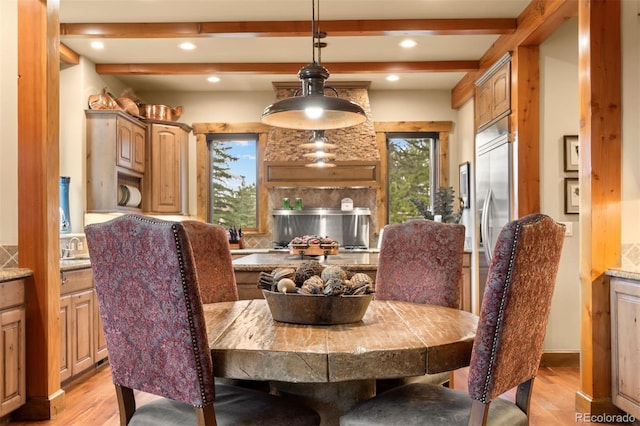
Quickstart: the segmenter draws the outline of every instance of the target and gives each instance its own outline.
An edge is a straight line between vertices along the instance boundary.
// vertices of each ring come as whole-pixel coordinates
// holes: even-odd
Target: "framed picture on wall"
[[[578,171],[579,167],[579,144],[578,135],[564,135],[564,171],[567,172]]]
[[[579,178],[564,178],[565,186],[564,192],[565,204],[565,214],[579,214],[579,201],[580,197],[579,188]]]
[[[469,209],[470,207],[470,200],[469,196],[470,192],[470,162],[464,162],[459,165],[459,186],[460,204],[460,208]]]

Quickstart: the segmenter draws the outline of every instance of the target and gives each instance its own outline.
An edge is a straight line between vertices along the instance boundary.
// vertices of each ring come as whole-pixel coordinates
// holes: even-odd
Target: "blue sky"
[[[256,184],[256,141],[228,141],[224,144],[230,144],[233,148],[228,152],[239,160],[229,165],[234,174],[244,176],[246,185]],[[230,187],[237,188],[241,183],[240,179],[229,182]]]

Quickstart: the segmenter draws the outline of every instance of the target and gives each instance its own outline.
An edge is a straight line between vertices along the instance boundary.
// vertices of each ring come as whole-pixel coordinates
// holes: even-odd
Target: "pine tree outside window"
[[[436,192],[438,171],[437,172],[438,146],[437,133],[387,133],[388,168],[388,215],[390,224],[401,223],[413,218],[423,217],[411,200],[414,199],[421,200],[425,205],[433,207],[433,197]]]
[[[208,134],[207,139],[210,158],[210,185],[209,222],[229,228],[233,226],[245,230],[255,230],[258,226],[258,212],[257,163],[258,134]]]

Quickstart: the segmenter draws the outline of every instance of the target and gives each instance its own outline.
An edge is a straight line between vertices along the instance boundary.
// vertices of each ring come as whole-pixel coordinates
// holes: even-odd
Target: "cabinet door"
[[[0,338],[0,378],[2,382],[0,385],[0,416],[5,415],[24,404],[26,395],[25,368],[25,313],[24,308],[14,308],[0,313],[0,325],[1,329]]]
[[[491,100],[493,112],[491,117],[496,118],[500,116],[504,113],[510,110],[510,63],[508,62],[500,68],[491,79],[492,91],[492,100]]]
[[[134,146],[133,123],[118,117],[116,120],[117,131],[116,140],[117,154],[116,158],[118,167],[119,166],[134,170]]]
[[[187,194],[182,190],[186,183],[186,147],[187,136],[184,130],[175,126],[156,124],[152,124],[149,142],[151,171],[150,194],[150,211],[161,213],[183,213],[183,197]]]
[[[466,253],[466,251],[463,255],[463,266],[462,270],[463,276],[461,292],[461,307],[463,310],[471,312],[471,268],[470,270],[471,262],[471,253]]]
[[[612,352],[612,400],[613,404],[637,418],[640,418],[640,376],[638,372],[638,354],[640,354],[640,310],[640,282],[615,278],[611,282],[611,326]]]
[[[70,312],[71,306],[71,296],[63,296],[60,300],[60,381],[62,382],[70,378],[72,373],[71,364],[71,348],[72,338],[71,334],[72,330],[72,324]]]
[[[106,341],[104,335],[101,318],[99,312],[99,307],[97,297],[94,290],[94,358],[95,362],[97,362],[107,358],[108,355],[106,345]]]
[[[94,362],[94,352],[93,335],[94,325],[93,320],[94,314],[94,291],[91,290],[71,295],[72,335],[72,376],[77,374],[93,366]]]
[[[117,117],[116,121],[117,125],[116,145],[117,147],[117,165],[123,167],[140,172],[144,172],[145,166],[145,139],[146,137],[145,128],[137,125],[121,117]]]
[[[144,172],[145,168],[145,151],[146,129],[143,127],[134,124],[132,125],[133,157],[133,169],[139,172]]]
[[[480,128],[484,125],[490,122],[493,116],[492,109],[492,81],[490,79],[477,88],[476,86],[476,95],[475,93],[476,101],[475,111],[476,121],[476,128]]]

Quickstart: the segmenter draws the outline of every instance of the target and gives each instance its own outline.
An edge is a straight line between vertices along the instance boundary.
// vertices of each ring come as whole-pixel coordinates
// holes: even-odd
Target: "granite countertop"
[[[606,271],[605,274],[612,277],[628,279],[633,280],[640,281],[640,267],[621,267],[619,268],[613,268]]]
[[[31,276],[33,272],[29,269],[25,268],[4,268],[0,270],[0,282],[3,282],[15,280]]]
[[[324,265],[338,265],[349,269],[353,271],[362,270],[369,270],[377,268],[378,262],[378,253],[340,253],[336,255],[329,255],[325,260],[325,256],[312,257],[306,256],[302,259],[300,255],[292,255],[286,252],[278,253],[255,253],[233,260],[233,266],[235,271],[269,271],[279,267],[296,267],[304,260],[314,259]]]
[[[88,257],[87,258],[67,259],[60,261],[60,272],[91,268],[91,263]]]

